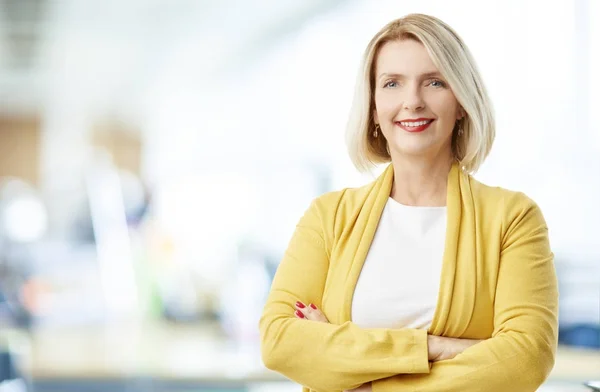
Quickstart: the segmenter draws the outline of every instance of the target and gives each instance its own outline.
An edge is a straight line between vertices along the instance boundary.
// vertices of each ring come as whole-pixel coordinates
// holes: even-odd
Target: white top
[[[445,242],[446,226],[446,207],[423,207],[405,206],[389,198],[384,209],[374,237],[356,286],[352,303],[352,321],[359,326],[365,328],[410,328],[427,329],[431,324],[437,301]]]

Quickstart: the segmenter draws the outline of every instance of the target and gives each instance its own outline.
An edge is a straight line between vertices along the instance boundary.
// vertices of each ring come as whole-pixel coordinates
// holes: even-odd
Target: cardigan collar
[[[475,236],[475,225],[474,208],[470,184],[471,177],[461,169],[459,163],[454,163],[448,175],[447,194],[447,225],[440,284],[437,303],[429,333],[436,335],[460,336],[466,329],[471,319],[474,307],[477,275],[475,258],[477,254]],[[365,261],[383,211],[391,193],[394,176],[393,164],[389,164],[382,174],[368,187],[368,191],[355,228],[364,234],[354,250],[354,259],[349,276],[345,310],[341,314],[343,321],[350,321],[352,298],[360,272]]]

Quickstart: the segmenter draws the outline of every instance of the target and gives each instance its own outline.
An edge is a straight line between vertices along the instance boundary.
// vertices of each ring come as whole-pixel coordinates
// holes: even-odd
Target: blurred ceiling
[[[6,113],[39,111],[49,103],[62,98],[88,100],[97,106],[118,105],[122,107],[134,106],[146,95],[155,91],[164,91],[160,85],[184,82],[195,88],[223,73],[234,64],[248,65],[284,37],[299,31],[306,22],[347,2],[343,0],[60,0],[0,0],[0,111]]]

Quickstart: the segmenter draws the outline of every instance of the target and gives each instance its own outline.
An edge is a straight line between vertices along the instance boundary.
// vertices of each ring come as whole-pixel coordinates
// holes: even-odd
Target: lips
[[[428,128],[434,120],[433,119],[419,118],[420,119],[415,119],[399,121],[395,122],[396,125],[406,131],[411,133],[415,133],[422,132]]]

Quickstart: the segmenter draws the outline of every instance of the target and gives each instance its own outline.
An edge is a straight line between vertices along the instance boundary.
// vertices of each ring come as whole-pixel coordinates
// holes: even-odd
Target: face
[[[463,117],[463,112],[453,93],[433,62],[424,46],[419,42],[412,40],[391,41],[383,45],[376,60],[375,79],[375,123],[380,124],[381,131],[388,142],[392,159],[399,154],[404,155],[430,157],[448,157],[452,155],[451,148],[452,132],[457,120]]]

